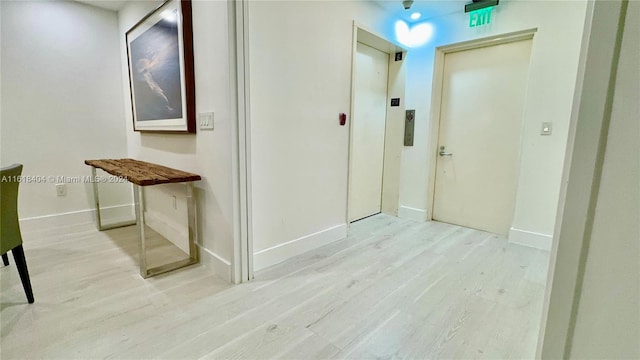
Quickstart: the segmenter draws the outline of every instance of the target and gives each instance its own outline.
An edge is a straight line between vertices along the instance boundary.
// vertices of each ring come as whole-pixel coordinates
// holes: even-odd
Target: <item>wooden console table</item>
[[[99,160],[85,160],[85,164],[91,166],[94,192],[97,214],[97,226],[100,231],[125,226],[137,224],[140,237],[139,243],[140,247],[139,257],[140,275],[145,278],[187,266],[198,262],[198,253],[196,245],[197,239],[197,226],[195,198],[193,197],[194,189],[193,181],[201,180],[201,176],[155,164],[132,159],[103,159]],[[145,219],[144,214],[145,204],[144,191],[141,187],[169,183],[185,183],[186,187],[187,209],[188,222],[189,258],[150,268],[147,267],[147,258],[145,242]],[[96,180],[96,167],[112,175],[124,178],[133,184],[134,188],[135,208],[136,221],[103,226],[100,211],[98,184]]]

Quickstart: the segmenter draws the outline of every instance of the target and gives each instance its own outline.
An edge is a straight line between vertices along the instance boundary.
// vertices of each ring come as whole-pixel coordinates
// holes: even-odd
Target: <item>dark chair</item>
[[[16,164],[0,169],[0,199],[1,209],[0,224],[0,254],[6,267],[9,263],[7,252],[11,250],[27,297],[28,303],[33,303],[34,299],[22,244],[22,240],[18,218],[17,206],[19,179],[21,175],[23,166],[20,164]]]

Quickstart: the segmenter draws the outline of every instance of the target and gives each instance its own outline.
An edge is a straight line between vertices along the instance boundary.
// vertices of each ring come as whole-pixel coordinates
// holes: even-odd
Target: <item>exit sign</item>
[[[469,27],[474,27],[486,25],[491,23],[491,14],[493,7],[489,7],[471,11],[469,14]]]

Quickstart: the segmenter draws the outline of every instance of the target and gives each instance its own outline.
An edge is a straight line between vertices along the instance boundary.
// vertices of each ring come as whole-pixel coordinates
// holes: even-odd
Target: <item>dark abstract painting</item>
[[[165,16],[166,17],[159,21],[130,43],[131,58],[136,119],[141,121],[178,118],[182,118],[182,105],[180,71],[180,63],[177,21]],[[174,13],[173,18],[175,19],[177,14]]]
[[[193,56],[191,10],[191,1],[169,0],[149,14],[127,32],[128,60],[134,128],[135,131],[185,132],[190,133],[195,132],[195,109],[193,71]]]

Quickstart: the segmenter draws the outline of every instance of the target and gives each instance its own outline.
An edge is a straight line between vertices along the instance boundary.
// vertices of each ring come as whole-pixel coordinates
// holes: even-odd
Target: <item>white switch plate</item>
[[[199,126],[200,130],[213,130],[214,128],[214,113],[212,112],[208,112],[204,113],[199,113],[198,118]]]
[[[543,122],[541,128],[541,135],[551,135],[552,131],[552,123],[550,122]]]

